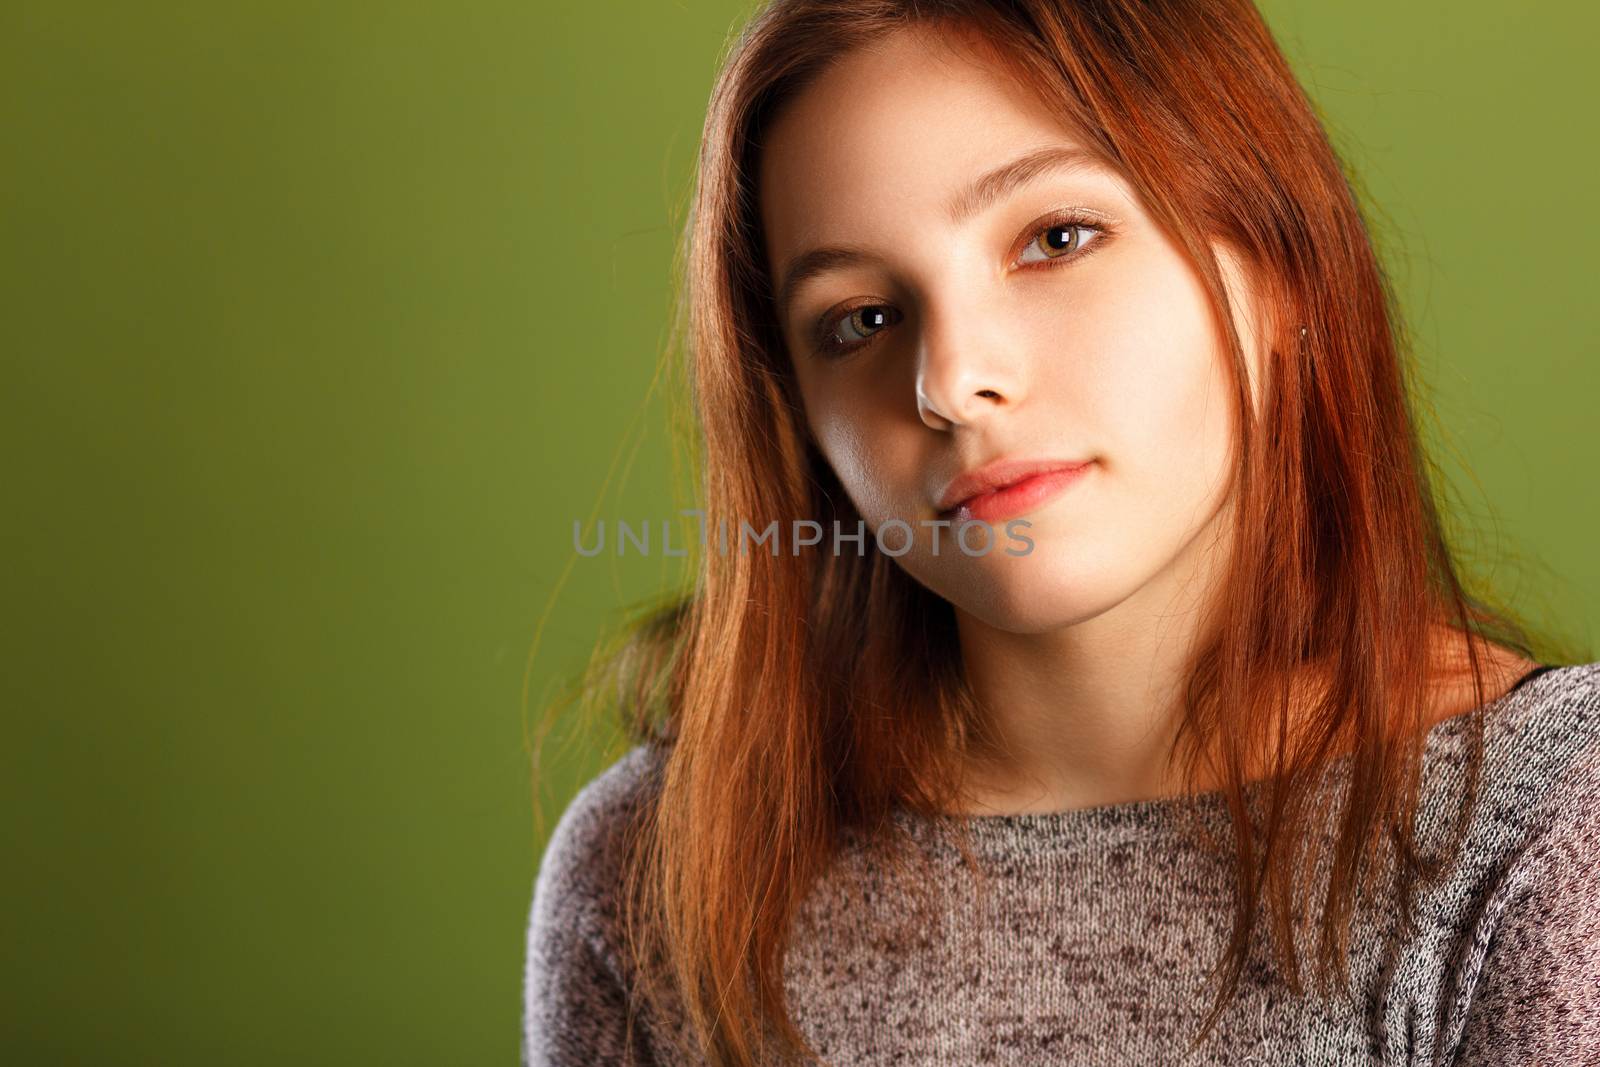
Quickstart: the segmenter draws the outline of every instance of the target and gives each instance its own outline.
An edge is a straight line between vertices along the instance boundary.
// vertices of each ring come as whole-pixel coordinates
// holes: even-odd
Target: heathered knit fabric
[[[1204,979],[1232,926],[1231,860],[1184,833],[1182,799],[1142,801],[1046,814],[976,817],[972,836],[988,876],[982,896],[951,842],[918,817],[896,813],[932,862],[935,909],[913,916],[912,899],[863,840],[848,835],[837,866],[807,895],[784,968],[792,1017],[828,1063],[837,1067],[886,1064],[1277,1065],[1600,1065],[1600,663],[1544,670],[1492,703],[1434,725],[1426,740],[1418,846],[1440,843],[1464,786],[1468,716],[1484,717],[1486,736],[1481,792],[1460,860],[1443,882],[1418,896],[1418,931],[1383,950],[1397,913],[1387,887],[1359,900],[1350,939],[1354,995],[1343,1001],[1291,996],[1259,925],[1237,998],[1201,1048],[1182,1055],[1211,999]],[[644,796],[659,755],[639,746],[589,783],[563,813],[547,846],[535,888],[527,934],[521,1059],[529,1065],[682,1064],[666,1038],[684,1033],[681,1013],[639,1014],[629,1028],[617,906],[618,828]],[[1201,795],[1196,812],[1231,847],[1228,816],[1219,792]],[[1318,838],[1323,872],[1332,825]]]

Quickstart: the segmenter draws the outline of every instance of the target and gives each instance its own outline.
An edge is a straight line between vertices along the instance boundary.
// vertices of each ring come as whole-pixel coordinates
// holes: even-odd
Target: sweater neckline
[[[967,827],[968,839],[976,851],[987,856],[1013,856],[1042,849],[1090,845],[1118,845],[1144,839],[1162,839],[1183,828],[1188,808],[1213,833],[1227,833],[1230,821],[1226,793],[1219,789],[1196,794],[1143,799],[1055,811],[1020,813],[969,813],[956,818]],[[1542,665],[1529,671],[1500,697],[1434,723],[1425,734],[1423,754],[1424,766],[1443,748],[1462,735],[1472,716],[1486,717],[1486,742],[1491,724],[1499,720],[1494,714],[1513,701],[1526,698],[1555,684],[1555,677],[1568,668],[1557,665]],[[898,804],[891,813],[895,822],[921,842],[940,835],[941,827],[933,820]],[[1350,758],[1347,753],[1331,759],[1317,788],[1326,789],[1340,781]],[[1259,779],[1244,783],[1246,804],[1259,813],[1270,781]]]

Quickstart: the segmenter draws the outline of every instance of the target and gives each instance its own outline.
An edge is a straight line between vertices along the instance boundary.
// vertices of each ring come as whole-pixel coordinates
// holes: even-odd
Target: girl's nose
[[[923,315],[917,349],[915,389],[919,416],[931,428],[945,430],[978,422],[1000,409],[1018,404],[1024,392],[1022,361],[1015,356],[1014,344],[1004,340],[1004,331],[972,311]]]

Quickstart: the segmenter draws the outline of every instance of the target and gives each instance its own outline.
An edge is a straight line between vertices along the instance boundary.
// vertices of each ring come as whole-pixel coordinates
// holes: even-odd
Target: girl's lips
[[[1074,467],[1051,470],[1027,477],[998,489],[977,495],[946,511],[940,517],[961,521],[976,519],[992,525],[1034,511],[1079,481],[1094,464],[1089,463]]]

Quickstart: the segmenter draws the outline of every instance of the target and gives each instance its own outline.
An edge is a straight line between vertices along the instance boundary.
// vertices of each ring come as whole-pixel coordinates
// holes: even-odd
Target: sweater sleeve
[[[626,757],[582,789],[563,814],[548,840],[535,884],[526,934],[521,1063],[526,1067],[592,1067],[599,1064],[650,1067],[654,1062],[641,1021],[630,1013],[628,985],[619,957],[616,894],[621,875],[619,859],[622,826],[628,809],[623,787],[632,763]]]
[[[1511,1067],[1531,1064],[1600,1065],[1600,779],[1592,753],[1578,770],[1578,787],[1560,791],[1560,801],[1552,810],[1549,827],[1526,851],[1511,872],[1500,916],[1487,949],[1459,1047],[1458,1067]]]

